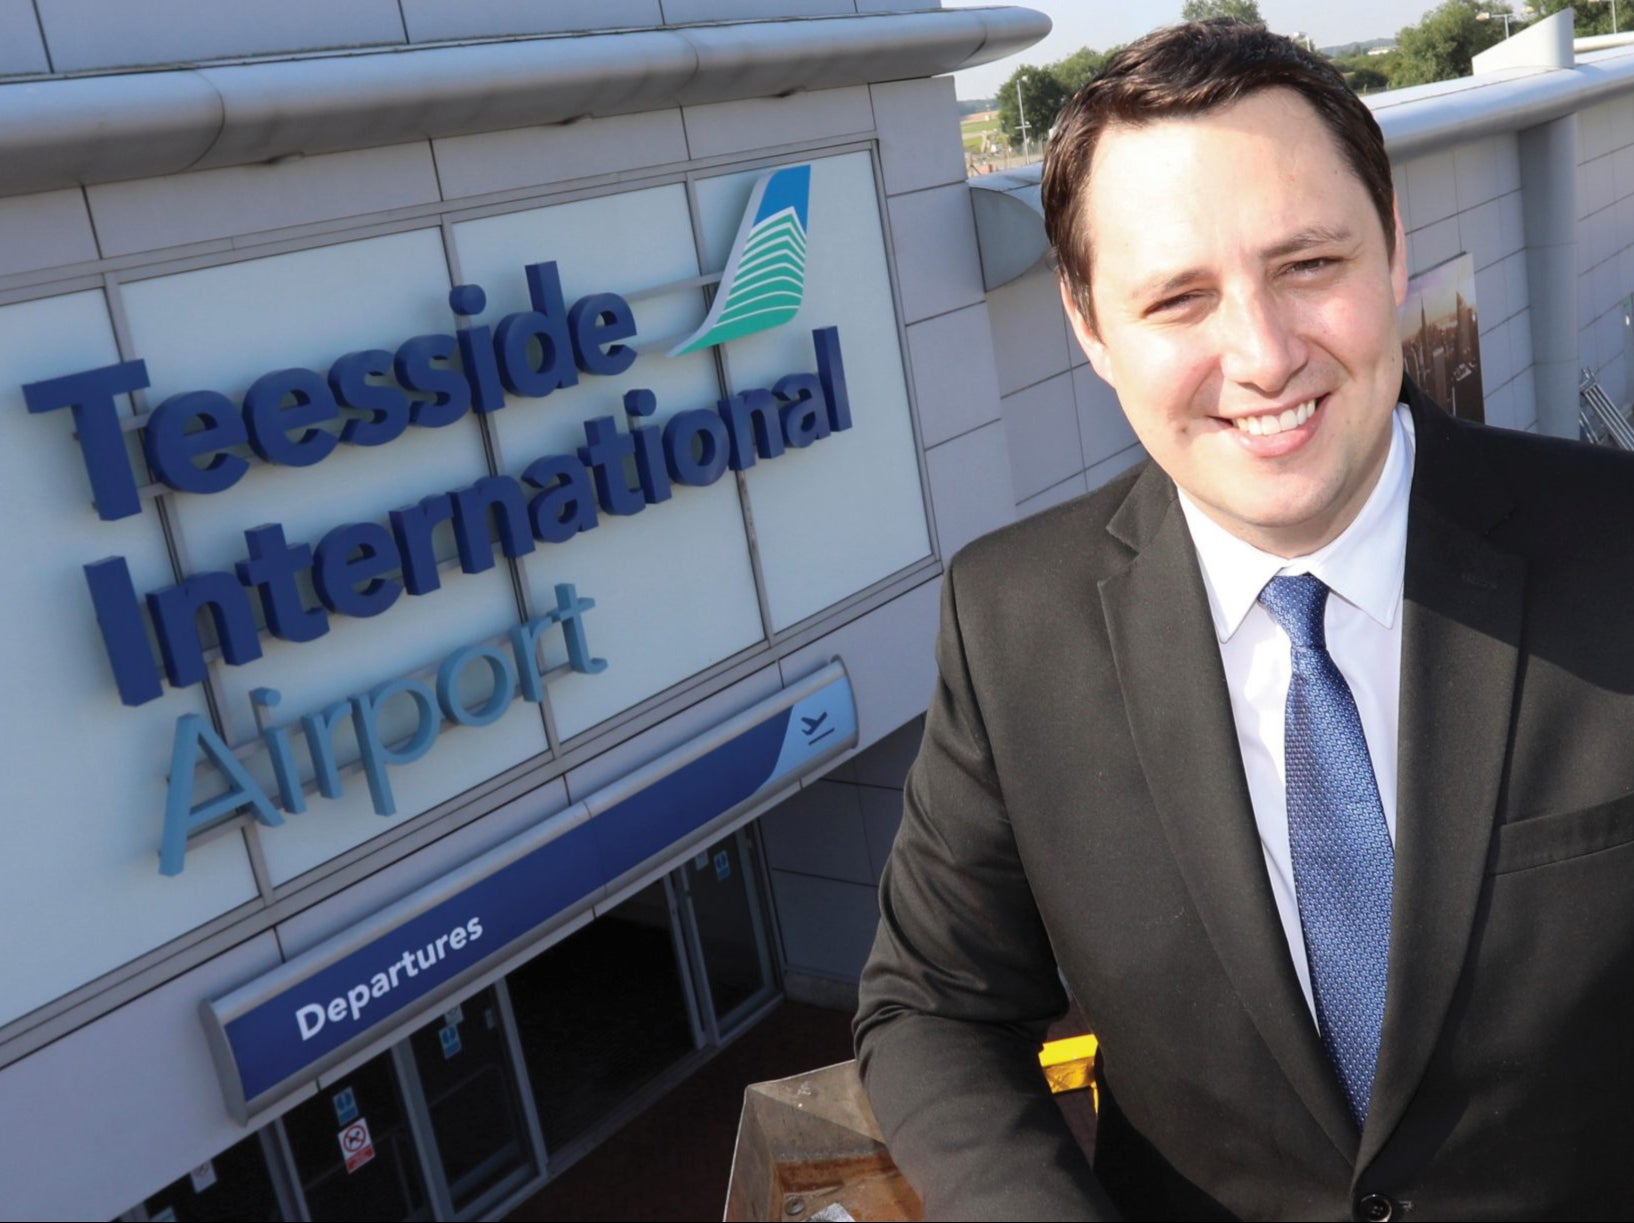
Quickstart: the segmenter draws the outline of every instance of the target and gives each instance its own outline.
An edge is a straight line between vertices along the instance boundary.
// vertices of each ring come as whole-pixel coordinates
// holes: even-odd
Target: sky
[[[1182,0],[1160,0],[1156,3],[1131,3],[1127,0],[1013,0],[1017,5],[1045,13],[1055,25],[1050,35],[1018,55],[955,74],[957,95],[961,98],[990,97],[1015,68],[1023,63],[1044,64],[1058,60],[1086,45],[1101,49],[1131,41],[1155,26],[1179,20]],[[1319,47],[1393,36],[1401,27],[1417,23],[1439,0],[1373,0],[1369,3],[1332,4],[1330,0],[1256,0],[1269,28],[1280,33],[1307,32]],[[944,8],[987,7],[1005,0],[941,0]]]

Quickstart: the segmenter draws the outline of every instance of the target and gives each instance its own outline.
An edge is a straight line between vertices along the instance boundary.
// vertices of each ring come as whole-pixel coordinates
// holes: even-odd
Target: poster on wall
[[[1473,257],[1467,251],[1410,278],[1399,318],[1407,373],[1430,398],[1457,417],[1484,422],[1484,401],[1481,376],[1479,336]]]

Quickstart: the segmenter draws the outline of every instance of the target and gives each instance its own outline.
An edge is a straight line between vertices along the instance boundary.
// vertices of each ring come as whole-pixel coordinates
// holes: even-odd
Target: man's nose
[[[1222,374],[1229,380],[1271,396],[1279,393],[1307,361],[1308,351],[1286,306],[1270,294],[1254,293],[1227,297],[1219,312]]]

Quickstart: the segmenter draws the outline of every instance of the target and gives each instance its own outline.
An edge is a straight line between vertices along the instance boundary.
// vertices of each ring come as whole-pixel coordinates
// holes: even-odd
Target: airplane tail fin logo
[[[714,346],[789,322],[799,311],[804,294],[811,167],[807,164],[781,168],[766,175],[754,186],[711,308],[700,327],[669,351],[672,357]]]

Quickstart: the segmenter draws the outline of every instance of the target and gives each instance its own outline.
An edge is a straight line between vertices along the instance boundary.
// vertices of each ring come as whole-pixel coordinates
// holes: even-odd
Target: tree
[[[1049,65],[1049,69],[1057,78],[1069,96],[1076,93],[1082,86],[1102,69],[1107,61],[1119,48],[1115,47],[1103,52],[1086,46],[1061,60]]]
[[[1470,75],[1472,56],[1504,40],[1504,24],[1500,19],[1480,20],[1477,14],[1487,11],[1494,18],[1508,10],[1507,4],[1484,5],[1475,0],[1444,0],[1415,26],[1404,27],[1397,35],[1394,69],[1391,73],[1391,86],[1398,88]]]
[[[1392,88],[1393,55],[1374,56],[1363,53],[1341,57],[1337,57],[1332,61],[1344,76],[1346,81],[1356,93],[1363,94]]]
[[[1606,0],[1537,0],[1536,5],[1541,16],[1548,16],[1570,5],[1574,10],[1574,37],[1584,37],[1613,33],[1613,16],[1612,5]],[[1634,0],[1618,0],[1620,7],[1617,15],[1621,18],[1620,25],[1627,30],[1630,15],[1634,13]]]
[[[1042,142],[1069,95],[1059,78],[1048,68],[1024,65],[1016,69],[1001,88],[999,99],[998,121],[1000,130],[1012,148],[1023,147],[1022,117],[1017,100],[1018,84],[1026,125],[1026,135],[1029,141]]]
[[[1181,19],[1188,22],[1219,18],[1231,18],[1258,25],[1265,25],[1255,0],[1184,0]]]

